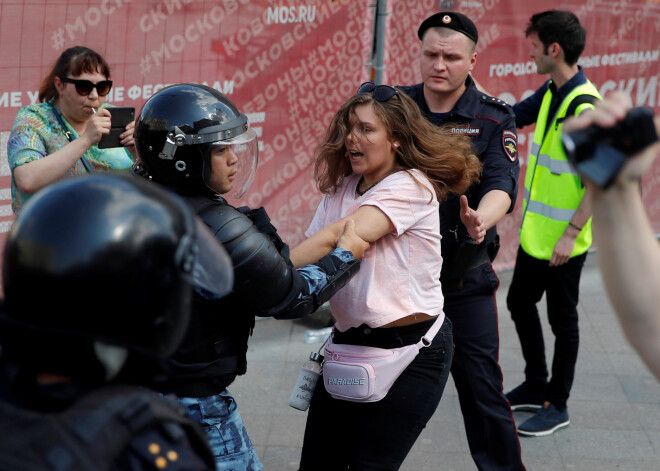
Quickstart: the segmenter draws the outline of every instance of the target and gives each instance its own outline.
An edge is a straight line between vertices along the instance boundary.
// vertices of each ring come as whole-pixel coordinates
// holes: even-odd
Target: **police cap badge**
[[[418,30],[418,36],[421,41],[425,32],[431,27],[444,27],[452,29],[461,33],[473,40],[476,45],[478,38],[478,34],[477,29],[472,20],[463,14],[450,11],[435,13],[422,22]]]

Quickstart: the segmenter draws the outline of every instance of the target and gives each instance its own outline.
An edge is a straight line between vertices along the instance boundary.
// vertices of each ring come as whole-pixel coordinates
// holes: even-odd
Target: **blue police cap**
[[[466,16],[460,13],[449,11],[435,13],[422,22],[418,30],[418,37],[421,40],[425,32],[432,27],[443,27],[452,29],[461,33],[473,40],[476,45],[478,38],[478,33],[475,24]]]

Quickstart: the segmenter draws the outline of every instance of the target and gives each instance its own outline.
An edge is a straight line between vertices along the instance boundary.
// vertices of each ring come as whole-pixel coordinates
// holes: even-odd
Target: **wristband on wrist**
[[[583,230],[582,229],[582,228],[573,223],[569,221],[568,225],[579,231]]]

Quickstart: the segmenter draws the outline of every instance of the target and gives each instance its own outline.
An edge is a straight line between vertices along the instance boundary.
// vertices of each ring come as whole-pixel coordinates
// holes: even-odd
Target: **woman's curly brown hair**
[[[375,100],[371,93],[358,94],[348,99],[335,114],[316,153],[315,178],[321,193],[334,193],[345,177],[353,173],[350,162],[347,156],[346,139],[351,131],[351,118],[355,116],[355,107],[371,104],[377,117],[381,120],[387,130],[389,140],[397,140],[400,144],[396,149],[396,170],[417,169],[427,176],[434,188],[439,201],[445,200],[450,193],[463,194],[472,183],[478,181],[481,171],[481,161],[474,155],[470,137],[449,132],[446,128],[435,126],[422,115],[416,103],[404,93],[399,91],[397,95],[384,102]]]

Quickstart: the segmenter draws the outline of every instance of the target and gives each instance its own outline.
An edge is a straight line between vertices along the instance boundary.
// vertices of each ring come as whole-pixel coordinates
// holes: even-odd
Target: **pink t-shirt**
[[[356,211],[362,205],[377,206],[390,220],[396,230],[373,242],[361,263],[360,271],[346,286],[331,298],[330,303],[337,328],[341,331],[364,324],[374,327],[378,327],[415,313],[443,316],[443,296],[439,279],[442,265],[438,202],[430,182],[422,173],[416,170],[398,172],[387,177],[364,195],[356,197],[355,191],[360,175],[352,175],[345,178],[343,184],[334,195],[326,195],[319,205],[306,235],[310,236],[327,225],[331,224]]]

